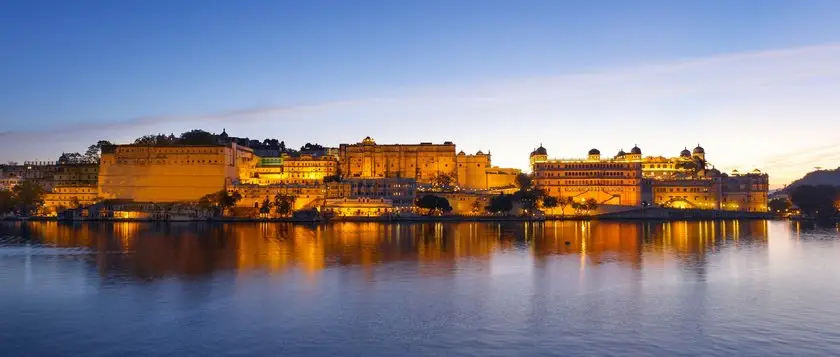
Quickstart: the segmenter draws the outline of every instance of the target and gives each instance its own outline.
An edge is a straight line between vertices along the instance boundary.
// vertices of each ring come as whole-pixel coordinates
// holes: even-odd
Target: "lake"
[[[587,222],[390,224],[386,223],[339,223],[317,226],[268,223],[226,224],[190,223],[101,223],[67,224],[52,222],[0,223],[0,356],[262,355],[305,356],[441,356],[626,355],[692,356],[771,355],[823,356],[840,354],[840,233],[837,226],[821,227],[782,221],[630,222]]]

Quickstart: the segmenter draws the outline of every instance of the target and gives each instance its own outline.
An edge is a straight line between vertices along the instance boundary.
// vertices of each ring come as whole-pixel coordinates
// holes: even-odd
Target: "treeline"
[[[21,182],[10,190],[0,190],[0,215],[14,214],[20,216],[28,216],[37,213],[38,209],[44,204],[43,198],[46,192],[40,185],[30,180],[26,180]]]
[[[282,153],[295,154],[302,152],[309,152],[326,149],[325,147],[316,143],[307,143],[298,150],[287,148],[285,142],[274,138],[267,138],[262,141],[248,138],[229,137],[209,132],[199,129],[194,129],[182,133],[177,136],[173,134],[147,134],[135,139],[131,144],[138,145],[165,146],[170,145],[193,145],[197,146],[208,145],[216,145],[226,142],[234,142],[241,146],[245,146],[255,150],[276,150],[278,154]],[[83,153],[76,152],[62,153],[56,161],[60,164],[98,164],[101,156],[102,147],[115,145],[108,141],[102,140],[92,145]]]
[[[831,185],[799,185],[790,192],[789,198],[776,198],[771,200],[768,204],[770,210],[777,213],[786,213],[796,206],[803,215],[819,219],[829,219],[839,217],[838,210],[840,210],[840,187]]]
[[[101,140],[94,144],[89,146],[86,152],[83,154],[77,152],[69,153],[63,153],[58,157],[57,163],[62,164],[98,164],[101,156],[102,147],[113,145],[110,141]]]
[[[167,135],[163,134],[151,134],[142,136],[136,139],[133,143],[136,145],[215,145],[227,141],[234,142],[239,145],[248,147],[252,149],[275,150],[281,153],[292,153],[318,150],[326,148],[318,144],[307,143],[298,150],[287,148],[285,142],[274,138],[266,138],[262,141],[246,137],[242,138],[225,136],[208,132],[200,129],[194,129],[177,135],[171,134]]]

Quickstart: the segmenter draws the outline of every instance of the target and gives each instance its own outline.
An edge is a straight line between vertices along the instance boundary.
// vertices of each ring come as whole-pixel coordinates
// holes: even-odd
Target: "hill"
[[[825,185],[840,186],[840,166],[836,169],[830,170],[819,170],[810,172],[803,177],[793,182],[780,191],[783,193],[789,194],[795,187],[803,185]]]

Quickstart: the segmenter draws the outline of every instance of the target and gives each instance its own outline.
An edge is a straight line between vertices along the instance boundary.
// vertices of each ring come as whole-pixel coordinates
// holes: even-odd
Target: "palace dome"
[[[533,151],[532,150],[531,156],[538,155],[547,155],[547,151],[541,144],[538,148]]]
[[[589,150],[588,154],[591,155],[600,155],[600,151],[598,149],[592,148],[594,149]]]
[[[623,149],[620,149],[616,156],[617,157],[621,157],[626,155],[626,152],[623,151]]]
[[[375,141],[369,136],[366,136],[362,141],[361,143],[364,145],[375,145]]]
[[[631,154],[640,155],[642,154],[642,152],[640,148],[636,145],[634,145],[634,146],[631,150]]]
[[[681,151],[680,156],[683,157],[687,157],[691,156],[691,152],[686,148],[685,149]]]
[[[463,150],[459,152],[458,155],[461,156],[466,155],[464,151]]]
[[[702,148],[698,143],[698,146],[693,149],[693,153],[696,154],[704,154],[705,152],[704,148]]]

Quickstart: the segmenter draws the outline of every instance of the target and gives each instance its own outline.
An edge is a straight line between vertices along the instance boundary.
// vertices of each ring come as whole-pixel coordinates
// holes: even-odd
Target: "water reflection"
[[[510,251],[528,251],[536,264],[543,264],[548,258],[569,256],[579,260],[581,270],[591,265],[620,264],[641,270],[643,260],[647,265],[673,261],[702,275],[708,257],[727,245],[736,247],[767,245],[768,223],[764,221],[644,222],[594,222],[385,224],[379,223],[342,223],[320,226],[264,223],[250,224],[177,224],[129,223],[63,224],[54,222],[3,224],[0,228],[3,237],[23,237],[15,243],[6,238],[4,245],[25,244],[46,247],[65,248],[54,254],[84,253],[95,257],[92,261],[103,276],[131,276],[142,279],[155,279],[171,275],[180,276],[206,275],[219,271],[246,271],[259,270],[276,273],[297,269],[312,273],[335,266],[359,266],[363,268],[394,262],[416,264],[420,271],[430,274],[447,274],[456,270],[460,258],[468,258],[472,265],[481,262],[488,264],[496,257]]]

